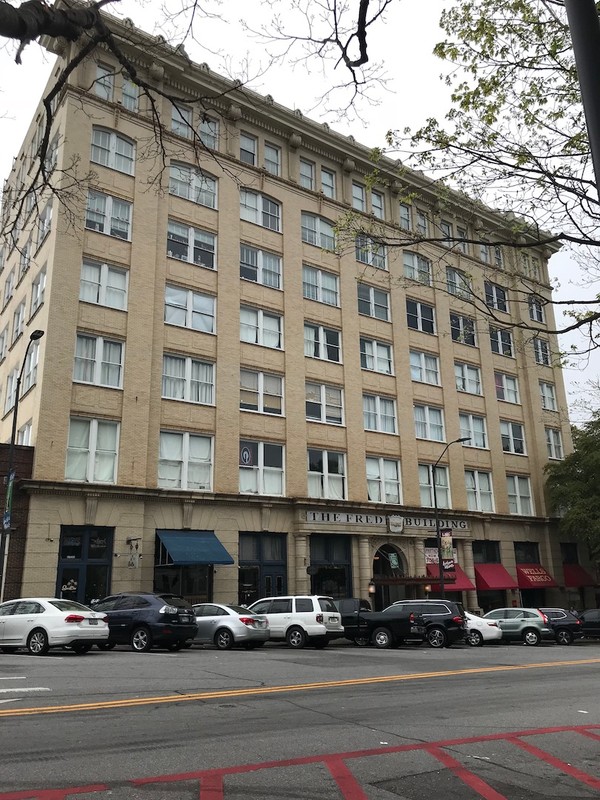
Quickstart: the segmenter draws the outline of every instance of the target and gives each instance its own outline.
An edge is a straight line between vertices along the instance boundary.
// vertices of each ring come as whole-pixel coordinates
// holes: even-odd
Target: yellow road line
[[[400,682],[454,676],[482,674],[488,673],[596,664],[600,664],[600,658],[571,661],[544,662],[521,665],[506,665],[490,667],[475,668],[372,677],[289,685],[225,690],[194,693],[182,695],[172,695],[115,700],[92,703],[79,703],[67,705],[0,710],[0,717],[10,717],[98,710],[135,707],[140,706],[241,697],[246,697],[331,688],[377,684],[391,682]]]

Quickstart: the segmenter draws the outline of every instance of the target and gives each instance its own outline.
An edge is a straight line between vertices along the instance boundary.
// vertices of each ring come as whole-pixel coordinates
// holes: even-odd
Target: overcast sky
[[[311,76],[300,66],[287,70],[279,66],[254,79],[251,88],[274,97],[275,101],[292,108],[298,108],[313,119],[327,121],[335,129],[370,147],[384,147],[386,132],[391,128],[416,127],[430,116],[443,117],[449,106],[448,90],[439,79],[445,65],[432,55],[433,45],[442,38],[438,23],[441,10],[449,0],[403,0],[393,5],[386,25],[378,27],[376,36],[370,39],[370,56],[376,60],[385,60],[385,70],[389,79],[386,89],[378,92],[380,105],[359,104],[358,115],[348,114],[341,118],[326,116],[322,108],[315,108],[315,102],[324,86],[332,85],[341,79],[341,67],[334,73],[330,67],[324,74],[315,61]],[[15,46],[9,41],[0,51],[0,179],[6,178],[28,127],[50,72],[53,61],[36,43],[28,45],[22,56],[23,64],[19,66],[14,63]],[[228,70],[238,75],[237,66],[250,61],[249,75],[258,75],[266,64],[263,47],[242,31],[238,19],[244,16],[258,28],[261,18],[269,19],[259,0],[229,0],[223,5],[230,21],[208,20],[203,23],[203,40],[210,43],[210,49],[186,45],[187,52],[195,62],[206,62],[216,71]],[[581,359],[577,368],[565,369],[565,379],[571,405],[572,422],[582,421],[584,413],[572,405],[581,395],[581,383],[600,374],[600,359],[594,358],[589,363]],[[152,33],[158,32],[152,10],[157,0],[123,0],[111,10],[110,4],[106,9],[110,13],[131,18],[135,25]],[[574,288],[578,280],[575,266],[566,256],[559,254],[551,259],[550,271],[561,283],[560,295],[586,297],[593,291]],[[562,348],[568,347],[575,339],[562,339]]]

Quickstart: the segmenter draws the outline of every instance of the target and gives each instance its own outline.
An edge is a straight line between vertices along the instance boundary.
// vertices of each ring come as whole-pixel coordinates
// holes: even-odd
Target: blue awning
[[[172,559],[175,565],[216,564],[234,564],[233,559],[212,531],[184,530],[156,530],[157,535]]]

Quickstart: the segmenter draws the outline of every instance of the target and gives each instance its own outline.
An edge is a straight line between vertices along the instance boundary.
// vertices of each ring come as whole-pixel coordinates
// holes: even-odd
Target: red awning
[[[444,582],[445,590],[450,592],[457,591],[464,591],[475,590],[475,586],[458,564],[455,564],[455,571],[456,580]],[[439,568],[438,564],[426,564],[428,576],[439,580]],[[439,592],[440,588],[440,584],[432,585],[433,592]]]
[[[501,563],[479,563],[474,565],[477,589],[480,590],[494,590],[515,589],[519,588],[516,582]]]
[[[559,586],[552,576],[539,564],[516,564],[518,584],[520,589],[526,589],[549,588]]]
[[[569,587],[578,588],[586,586],[593,586],[597,584],[597,581],[582,567],[578,564],[564,564],[563,566],[565,586]]]

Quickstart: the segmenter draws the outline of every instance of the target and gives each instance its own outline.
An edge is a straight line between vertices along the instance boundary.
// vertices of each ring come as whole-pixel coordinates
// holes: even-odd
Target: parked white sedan
[[[470,612],[465,611],[466,625],[466,631],[465,641],[472,646],[482,646],[485,642],[498,641],[502,638],[502,630],[495,621],[485,619]]]
[[[106,616],[74,601],[55,598],[21,598],[0,603],[0,651],[11,652],[24,647],[33,655],[43,655],[52,647],[71,648],[76,654],[83,654],[89,651],[93,645],[107,641],[109,632],[108,621]]]

